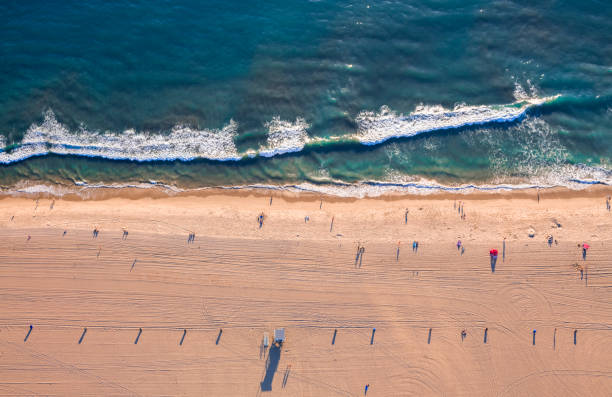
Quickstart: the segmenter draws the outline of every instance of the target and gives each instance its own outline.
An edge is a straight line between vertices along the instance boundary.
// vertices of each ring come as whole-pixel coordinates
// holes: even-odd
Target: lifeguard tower
[[[279,328],[274,330],[274,343],[280,345],[285,341],[285,329],[283,328]]]

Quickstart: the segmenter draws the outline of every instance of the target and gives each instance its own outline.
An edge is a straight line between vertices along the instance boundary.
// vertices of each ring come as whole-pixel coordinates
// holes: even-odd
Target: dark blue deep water
[[[66,1],[5,1],[0,4],[0,170],[0,184],[6,188],[22,183],[115,184],[154,181],[187,188],[221,185],[274,184],[315,184],[372,182],[429,185],[570,185],[580,182],[612,182],[612,3],[604,1],[307,1],[303,0],[231,1]]]

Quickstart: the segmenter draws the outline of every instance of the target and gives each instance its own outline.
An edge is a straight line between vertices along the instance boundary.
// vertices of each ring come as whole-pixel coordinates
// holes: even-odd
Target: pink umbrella
[[[490,251],[490,255],[496,257],[498,255],[498,251],[497,249],[493,249]]]
[[[583,244],[583,249],[588,250],[590,247],[588,244],[584,243]]]

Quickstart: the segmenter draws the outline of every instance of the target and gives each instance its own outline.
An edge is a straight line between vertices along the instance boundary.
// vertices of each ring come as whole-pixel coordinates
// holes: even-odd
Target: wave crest
[[[0,151],[0,163],[11,163],[35,156],[45,155],[49,153],[95,157],[100,157],[116,160],[149,161],[160,160],[191,160],[199,157],[217,160],[236,160],[240,158],[233,139],[237,130],[237,124],[233,120],[221,130],[198,130],[183,126],[175,126],[168,135],[127,130],[120,134],[108,132],[102,133],[81,129],[78,134],[71,133],[64,125],[58,122],[53,112],[49,110],[44,113],[43,123],[37,125],[32,123],[18,146],[10,152]]]
[[[310,140],[307,133],[307,129],[311,126],[302,118],[297,118],[294,123],[287,121],[281,120],[280,117],[275,117],[264,125],[268,130],[267,147],[259,150],[258,154],[265,157],[270,157],[281,154],[301,151]]]
[[[506,105],[484,105],[478,106],[458,105],[452,109],[447,109],[441,106],[419,106],[412,112],[406,115],[396,113],[386,106],[382,106],[378,112],[363,111],[355,118],[360,130],[355,136],[361,144],[374,145],[393,138],[408,137],[431,131],[460,128],[468,126],[486,124],[495,122],[500,123],[513,121],[523,117],[528,109],[556,99],[558,96],[547,98],[532,98]]]
[[[420,106],[412,112],[406,115],[393,111],[387,106],[382,106],[378,112],[362,111],[356,116],[357,132],[340,136],[324,137],[309,137],[307,131],[310,126],[304,119],[299,117],[293,122],[282,120],[277,116],[265,124],[268,134],[266,146],[239,153],[234,141],[239,126],[233,119],[223,129],[195,129],[185,126],[176,125],[169,134],[138,132],[132,129],[126,130],[121,133],[88,131],[84,127],[74,134],[58,121],[51,110],[45,111],[42,124],[32,124],[25,134],[21,142],[12,146],[10,150],[4,150],[6,139],[0,135],[0,164],[7,164],[50,153],[103,158],[115,160],[148,161],[169,161],[180,160],[187,161],[199,158],[221,161],[237,161],[245,157],[261,156],[266,157],[301,151],[309,144],[338,144],[355,141],[365,145],[375,145],[393,138],[410,137],[427,132],[498,122],[510,122],[523,117],[528,109],[555,100],[557,96],[546,98],[529,98],[515,103],[504,105],[473,106],[459,105],[452,109],[447,109],[440,106]]]

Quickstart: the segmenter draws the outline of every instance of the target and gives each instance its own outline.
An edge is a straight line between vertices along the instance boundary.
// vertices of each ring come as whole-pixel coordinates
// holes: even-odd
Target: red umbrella
[[[490,255],[492,256],[496,256],[498,255],[498,251],[497,249],[493,249],[490,251]]]
[[[586,250],[588,250],[590,247],[588,244],[584,243],[583,244],[583,248]]]

